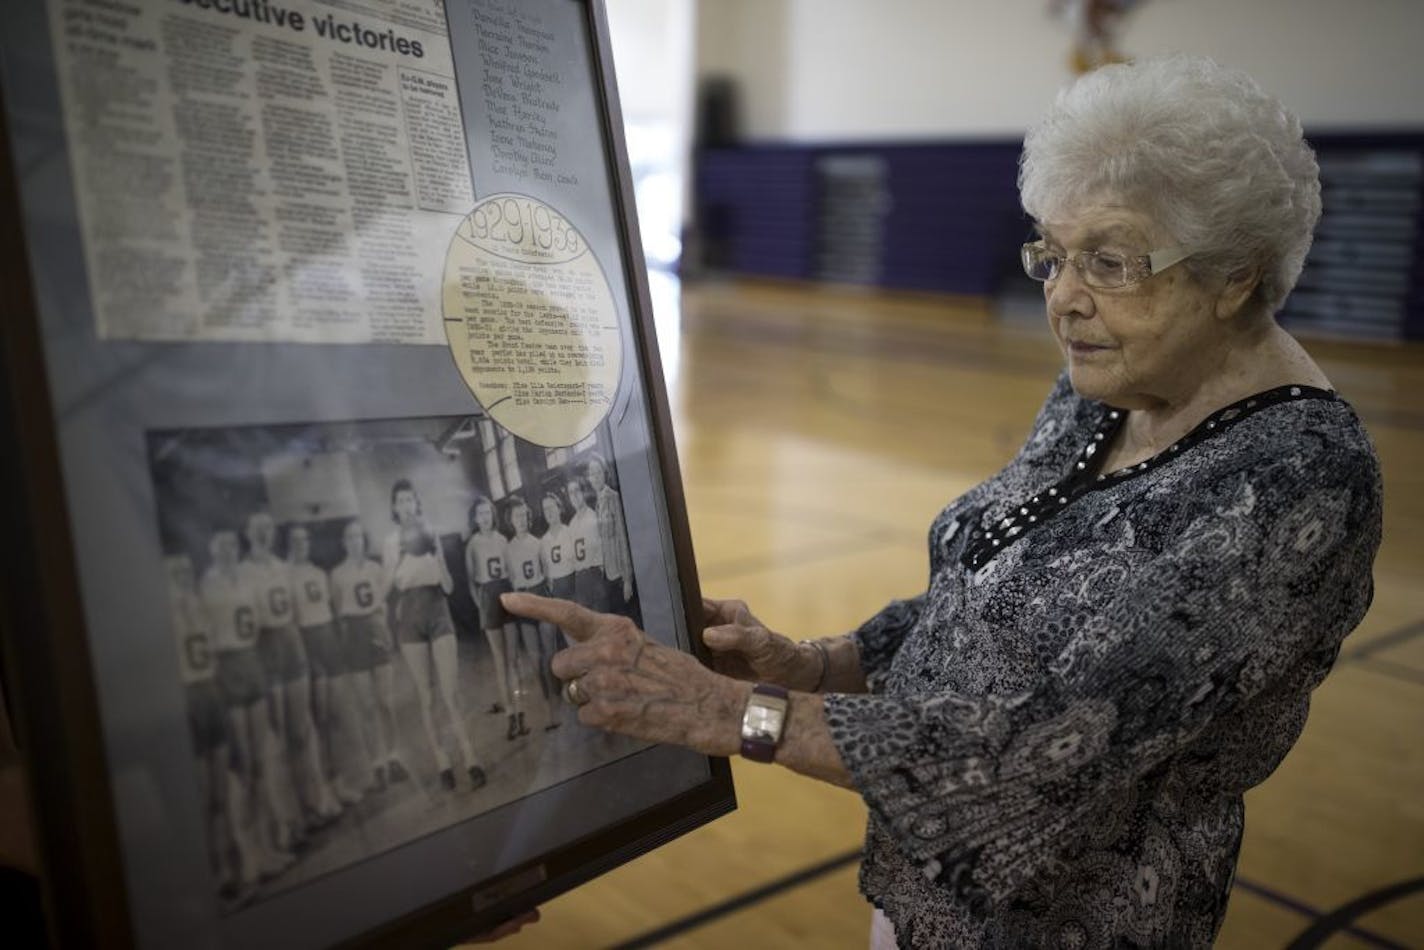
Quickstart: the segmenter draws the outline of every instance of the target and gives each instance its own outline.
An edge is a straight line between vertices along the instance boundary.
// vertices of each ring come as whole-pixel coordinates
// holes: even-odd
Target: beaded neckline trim
[[[978,525],[971,533],[960,559],[963,567],[977,571],[1005,548],[1055,516],[1084,494],[1114,486],[1174,460],[1193,446],[1221,434],[1255,413],[1278,404],[1306,399],[1339,400],[1335,391],[1300,385],[1286,385],[1247,397],[1214,412],[1173,445],[1143,462],[1109,473],[1100,472],[1103,447],[1111,443],[1124,421],[1126,412],[1107,407],[1098,426],[1076,457],[1067,475],[1045,491],[1023,501],[991,526]]]

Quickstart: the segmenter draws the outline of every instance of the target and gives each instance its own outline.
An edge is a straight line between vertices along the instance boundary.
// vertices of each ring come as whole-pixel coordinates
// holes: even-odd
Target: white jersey
[[[382,568],[377,562],[368,558],[363,558],[359,563],[344,561],[333,569],[330,577],[334,602],[341,617],[359,617],[368,616],[382,610],[384,601]]]
[[[527,532],[516,536],[508,542],[505,558],[506,573],[515,589],[523,590],[537,586],[544,582],[545,577],[541,564],[540,540]]]
[[[296,596],[296,612],[299,625],[303,627],[315,627],[332,622],[333,617],[328,577],[325,571],[310,562],[291,565],[291,583]]]
[[[398,526],[387,538],[382,549],[382,564],[389,573],[392,585],[398,590],[441,585],[442,579],[440,564],[437,559],[441,556],[438,539],[435,539],[435,551],[425,555],[417,555],[401,552],[401,530]]]
[[[210,620],[201,599],[192,593],[176,593],[169,599],[173,630],[177,643],[180,665],[180,679],[183,684],[188,685],[212,679],[215,674],[215,659],[209,633]]]
[[[249,559],[243,562],[242,569],[244,580],[250,587],[258,612],[258,624],[264,628],[280,628],[295,624],[295,612],[290,565],[273,557],[263,561]]]
[[[572,547],[572,538],[566,526],[556,523],[549,528],[540,540],[540,557],[545,575],[549,580],[557,580],[572,574],[575,568]]]
[[[568,527],[574,558],[574,566],[577,571],[593,567],[602,567],[603,559],[596,512],[586,507],[574,514]]]
[[[200,592],[211,626],[214,644],[219,651],[233,651],[254,647],[258,632],[258,612],[251,587],[240,568],[234,575],[225,575],[211,567],[205,574],[200,585]]]
[[[469,539],[466,549],[466,567],[471,579],[476,583],[483,584],[506,577],[506,554],[508,543],[504,536],[495,530],[486,534],[476,533]]]

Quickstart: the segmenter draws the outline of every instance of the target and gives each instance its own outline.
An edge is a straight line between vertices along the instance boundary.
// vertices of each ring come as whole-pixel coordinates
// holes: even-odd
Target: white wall
[[[741,96],[739,109],[745,129],[758,137],[781,137],[792,121],[788,108],[793,84],[790,53],[795,41],[788,28],[794,5],[786,0],[698,0],[696,66],[698,75],[730,75],[739,81]]]
[[[690,162],[692,137],[697,0],[606,0],[610,37],[634,182],[641,236],[646,259],[653,267],[648,276],[663,373],[671,385],[679,371],[680,295],[676,278],[666,271],[681,258],[685,208],[690,207]]]
[[[906,139],[980,135],[1019,136],[1041,113],[1057,88],[1069,79],[1070,29],[1047,15],[1046,0],[699,0],[697,54],[698,74],[732,74],[741,81],[743,129],[748,139],[810,141],[877,138]],[[1202,53],[1249,72],[1300,116],[1308,129],[1424,126],[1424,0],[1151,0],[1130,16],[1120,46],[1129,56],[1174,51]]]
[[[685,123],[692,99],[692,74],[690,63],[693,56],[694,0],[606,0],[610,37],[619,85],[619,96],[625,119],[631,121],[673,121]]]
[[[683,208],[688,202],[688,184],[685,172],[691,161],[696,0],[606,0],[610,37],[645,253],[650,263],[668,267],[680,257]]]

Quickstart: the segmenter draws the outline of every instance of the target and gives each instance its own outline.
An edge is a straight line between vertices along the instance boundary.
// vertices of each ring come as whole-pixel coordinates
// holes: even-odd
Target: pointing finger
[[[555,624],[574,640],[581,642],[593,636],[598,627],[600,615],[570,601],[523,593],[506,593],[501,595],[501,603],[512,614]]]

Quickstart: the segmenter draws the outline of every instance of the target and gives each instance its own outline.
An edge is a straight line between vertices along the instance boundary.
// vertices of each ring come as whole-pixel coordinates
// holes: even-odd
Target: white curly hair
[[[1205,57],[1177,55],[1100,68],[1061,91],[1046,117],[1026,135],[1018,178],[1023,209],[1038,222],[1063,220],[1088,203],[1115,202],[1148,215],[1194,255],[1185,263],[1196,276],[1224,278],[1251,268],[1259,271],[1260,279],[1251,299],[1267,315],[1278,310],[1299,277],[1321,209],[1318,165],[1297,118],[1242,71],[1226,68]]]

